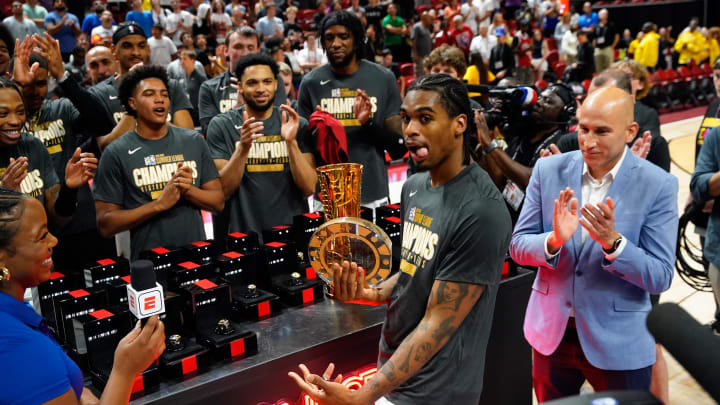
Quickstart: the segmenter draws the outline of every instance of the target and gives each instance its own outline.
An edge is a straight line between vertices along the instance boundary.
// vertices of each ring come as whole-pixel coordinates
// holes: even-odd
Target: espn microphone
[[[509,100],[516,104],[523,106],[531,106],[536,104],[538,96],[536,91],[530,87],[516,87],[500,88],[483,85],[474,85],[466,84],[466,87],[469,92],[478,92],[483,94],[487,94],[491,97]]]
[[[147,322],[147,318],[153,315],[158,315],[164,313],[165,309],[162,286],[156,282],[156,277],[153,263],[148,260],[138,260],[131,263],[131,283],[127,285],[129,311],[137,318],[141,320],[142,327]]]
[[[647,318],[647,327],[658,343],[664,346],[667,350],[705,390],[716,402],[720,402],[720,385],[718,381],[717,367],[720,362],[720,337],[714,335],[711,328],[700,324],[677,304],[669,303],[663,303],[654,307]]]

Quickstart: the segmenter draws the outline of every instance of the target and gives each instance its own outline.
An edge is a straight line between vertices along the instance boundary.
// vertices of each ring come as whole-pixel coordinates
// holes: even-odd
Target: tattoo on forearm
[[[463,283],[455,283],[444,281],[439,281],[436,297],[436,301],[437,305],[450,304],[454,305],[454,310],[457,311],[461,303],[468,294],[468,285]]]
[[[419,345],[415,355],[415,361],[423,363],[427,362],[429,360],[432,349],[433,346],[428,342],[423,342]]]
[[[415,344],[413,344],[409,349],[407,354],[405,358],[401,364],[400,363],[399,369],[404,372],[409,372],[409,368],[410,358],[415,346]]]
[[[381,372],[386,378],[390,383],[394,383],[394,382],[397,378],[397,376],[395,372],[395,366],[392,360],[388,360],[385,364],[381,369]]]
[[[446,337],[452,334],[456,328],[452,324],[455,318],[456,317],[449,317],[444,319],[437,329],[432,332],[432,338],[439,342]]]

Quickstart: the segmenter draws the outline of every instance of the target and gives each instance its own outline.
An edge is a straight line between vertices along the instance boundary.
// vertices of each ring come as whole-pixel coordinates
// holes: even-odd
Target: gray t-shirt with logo
[[[306,212],[308,208],[307,200],[293,180],[286,142],[280,134],[281,128],[281,110],[274,106],[271,117],[263,121],[264,126],[263,135],[252,144],[248,157],[243,178],[238,188],[226,204],[226,210],[229,210],[229,232],[247,232],[252,231],[262,234],[262,230],[269,229],[273,226],[292,224],[293,216]],[[217,116],[210,121],[207,133],[207,140],[213,159],[230,159],[240,140],[240,128],[242,127],[244,107]],[[307,122],[304,118],[300,118],[297,140],[301,153],[312,153],[314,149]]]
[[[347,76],[339,76],[334,73],[329,65],[323,65],[313,70],[304,77],[300,87],[298,99],[298,113],[307,120],[319,105],[322,110],[328,112],[342,124],[346,132],[349,161],[363,164],[362,193],[361,199],[364,204],[388,197],[389,193],[388,179],[383,147],[379,141],[379,137],[386,136],[383,128],[385,119],[399,113],[402,102],[394,76],[390,71],[377,64],[362,59],[355,74]],[[362,89],[369,95],[372,106],[371,117],[372,124],[363,126],[356,119],[353,109],[357,89]]]
[[[10,163],[10,157],[16,160],[20,157],[28,157],[28,162],[27,173],[20,185],[20,191],[39,200],[44,206],[45,202],[44,191],[60,182],[58,178],[47,150],[41,141],[29,134],[22,132],[20,138],[15,145],[0,147],[0,177],[4,174]]]
[[[101,157],[93,186],[94,200],[116,204],[126,210],[136,208],[157,199],[181,162],[193,170],[194,186],[199,187],[219,176],[205,141],[200,134],[194,131],[168,125],[168,134],[159,140],[151,140],[143,138],[134,131],[128,132],[108,146]],[[142,224],[131,230],[131,256],[136,259],[140,252],[160,246],[171,248],[179,247],[195,241],[205,239],[205,234],[200,209],[181,197],[174,207],[153,217]]]
[[[37,117],[33,117],[28,120],[30,132],[44,144],[52,160],[59,181],[63,182],[65,178],[65,169],[76,148],[80,146],[91,136],[105,135],[96,131],[97,126],[95,120],[81,119],[81,115],[72,103],[66,98],[54,100],[45,100]],[[52,227],[52,231],[58,236],[96,229],[96,215],[93,198],[88,185],[84,185],[77,192],[78,205],[70,222],[61,228]]]
[[[481,394],[486,350],[489,337],[495,301],[504,259],[510,242],[511,222],[502,196],[486,172],[473,162],[443,186],[433,187],[427,172],[414,175],[407,180],[402,189],[401,213],[403,222],[402,252],[399,278],[392,292],[380,340],[378,366],[382,366],[392,355],[403,341],[418,325],[424,316],[435,280],[464,284],[484,285],[485,289],[481,297],[449,340],[418,372],[386,397],[394,404],[477,404]],[[444,292],[446,297],[462,295],[462,289],[454,290],[446,285]]]

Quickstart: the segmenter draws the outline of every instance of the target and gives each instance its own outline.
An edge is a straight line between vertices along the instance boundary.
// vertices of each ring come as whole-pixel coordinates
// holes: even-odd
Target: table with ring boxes
[[[164,309],[160,316],[165,325],[166,351],[145,371],[136,377],[130,402],[134,404],[157,403],[190,404],[202,401],[239,404],[310,404],[286,374],[302,363],[318,370],[333,361],[349,387],[361,385],[374,374],[380,333],[386,307],[344,303],[332,298],[331,275],[325,270],[333,261],[348,257],[378,270],[366,282],[373,284],[398,271],[402,228],[399,204],[390,204],[373,209],[359,206],[359,174],[325,176],[319,168],[325,210],[295,216],[292,224],[279,224],[258,234],[237,232],[177,248],[158,246],[139,255],[142,260],[131,263],[123,257],[111,257],[89,264],[83,269],[58,269],[33,293],[35,307],[40,309],[61,345],[84,372],[87,386],[100,393],[108,379],[116,346],[140,318]],[[508,258],[498,293],[487,356],[482,403],[532,404],[530,350],[522,335],[522,322],[534,275],[532,271],[514,266]],[[353,198],[357,203],[353,214],[337,209]],[[336,237],[339,228],[328,225],[342,222],[345,239]]]

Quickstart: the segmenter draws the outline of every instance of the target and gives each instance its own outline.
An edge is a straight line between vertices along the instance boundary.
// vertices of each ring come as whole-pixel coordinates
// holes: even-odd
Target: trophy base
[[[335,264],[341,264],[345,261],[354,262],[365,270],[365,284],[369,287],[373,287],[390,276],[392,267],[392,242],[386,233],[378,226],[364,219],[352,217],[341,217],[326,222],[316,230],[310,242],[308,250],[310,262],[317,275],[327,284],[333,284],[333,274],[332,269]]]

